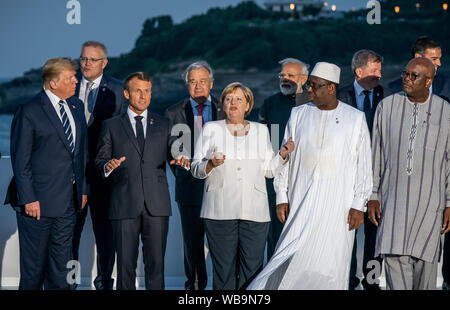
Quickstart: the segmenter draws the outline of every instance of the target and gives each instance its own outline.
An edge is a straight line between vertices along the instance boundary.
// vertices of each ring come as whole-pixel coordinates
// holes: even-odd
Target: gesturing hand
[[[105,172],[108,173],[115,169],[119,167],[124,160],[125,162],[126,156],[125,158],[124,156],[119,159],[116,159],[114,158],[108,161],[105,168]]]
[[[222,153],[221,152],[217,152],[218,147],[215,147],[214,152],[210,161],[211,161],[213,168],[221,165],[224,163],[226,156]]]
[[[286,143],[282,146],[279,152],[280,156],[284,159],[286,159],[286,156],[291,153],[294,149],[295,145],[291,137],[290,136]]]

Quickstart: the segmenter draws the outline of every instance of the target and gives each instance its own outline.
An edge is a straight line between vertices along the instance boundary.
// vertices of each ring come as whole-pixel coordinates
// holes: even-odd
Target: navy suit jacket
[[[389,95],[389,92],[384,89],[381,85],[374,88],[373,93],[372,105],[370,113],[371,118],[367,120],[368,124],[368,128],[370,133],[372,132],[373,120],[377,106],[382,99]],[[337,99],[358,109],[357,104],[354,86],[353,84],[346,86],[339,89],[337,95]]]
[[[37,200],[40,204],[40,215],[46,217],[57,217],[63,215],[71,203],[73,196],[73,175],[76,182],[77,207],[81,210],[81,194],[89,194],[85,176],[85,169],[87,162],[87,131],[82,102],[73,97],[66,100],[73,116],[75,122],[76,132],[75,148],[72,154],[60,119],[45,92],[42,91],[27,103],[20,105],[14,116],[11,128],[11,158],[15,185],[17,192],[17,198],[10,197],[11,204],[19,207]]]
[[[179,203],[183,204],[200,206],[202,204],[204,181],[193,177],[190,171],[187,171],[177,166],[171,166],[171,170],[176,178],[175,193],[175,200]],[[169,107],[164,114],[170,121],[171,129],[174,125],[181,124],[185,124],[189,127],[191,143],[190,151],[191,157],[194,155],[194,116],[189,97]],[[225,119],[226,115],[221,105],[216,98],[211,97],[212,117],[212,121]],[[179,136],[178,132],[174,135]]]
[[[99,140],[97,155],[95,161],[98,172],[104,177],[104,165],[112,158],[118,159],[125,155],[126,160],[107,177],[111,180],[111,190],[109,212],[109,218],[115,220],[136,218],[140,215],[145,207],[152,216],[171,216],[171,206],[166,173],[166,162],[170,157],[169,152],[170,146],[174,139],[170,138],[169,121],[163,117],[148,111],[145,145],[142,155],[127,113],[107,120],[103,124]]]
[[[101,182],[101,177],[96,173],[94,160],[95,161],[97,146],[100,134],[102,124],[105,120],[122,114],[126,111],[128,104],[123,94],[124,87],[122,82],[114,78],[108,76],[104,74],[99,85],[98,92],[94,109],[88,122],[88,144],[89,158],[87,170],[87,180],[88,184],[92,184],[92,182]],[[77,98],[79,97],[81,81],[77,86],[75,96]],[[81,75],[77,75],[80,82],[81,80]]]
[[[449,102],[450,102],[450,78],[447,76],[442,74],[438,74],[434,77],[432,85],[432,90],[433,94],[437,95]],[[403,90],[402,82],[402,78],[398,78],[398,79],[391,81],[388,85],[389,88],[392,94],[395,93],[399,92]]]

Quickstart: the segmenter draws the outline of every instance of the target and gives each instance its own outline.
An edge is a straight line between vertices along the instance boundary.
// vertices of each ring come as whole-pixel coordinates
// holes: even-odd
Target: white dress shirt
[[[51,90],[45,90],[45,92],[49,98],[62,124],[62,117],[60,113],[60,108],[59,101],[63,99],[61,99],[50,91]],[[74,119],[70,109],[66,100],[62,100],[66,103],[63,106],[66,113],[68,117],[71,128],[74,145],[75,147],[76,135],[76,127]]]
[[[92,84],[91,90],[94,106],[92,107],[95,107],[95,104],[97,99],[99,86],[100,86],[101,78],[102,80],[103,75],[100,75],[98,78],[93,81],[93,86]],[[81,80],[80,87],[79,95],[79,99],[84,102],[85,98],[86,90],[86,86],[89,81],[86,78],[85,80],[84,75]]]

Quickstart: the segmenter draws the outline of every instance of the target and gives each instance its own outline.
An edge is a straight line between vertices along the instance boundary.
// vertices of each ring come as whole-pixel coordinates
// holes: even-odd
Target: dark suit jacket
[[[88,123],[88,143],[89,159],[86,173],[88,185],[94,182],[101,182],[101,176],[96,173],[95,166],[95,160],[98,141],[102,124],[105,120],[115,116],[120,115],[125,112],[128,106],[127,100],[124,98],[123,91],[124,90],[122,82],[114,78],[108,76],[104,74],[99,85],[97,99],[92,113]],[[77,84],[75,95],[77,99],[79,96],[81,82]],[[81,74],[77,78],[81,81]]]
[[[368,127],[370,134],[372,131],[373,119],[377,106],[382,99],[389,95],[389,91],[387,91],[380,85],[374,88],[373,96],[373,100],[371,109],[370,118],[365,120],[368,122]],[[339,88],[337,95],[337,99],[354,107],[358,109],[357,104],[354,86],[352,82],[352,84],[341,88]]]
[[[450,79],[448,76],[441,74],[437,74],[433,80],[432,86],[432,90],[433,94],[437,95],[450,102]],[[399,78],[389,82],[388,87],[392,94],[395,93],[399,92],[403,90],[402,82],[402,78]]]
[[[190,172],[178,167],[171,166],[172,171],[176,177],[175,196],[176,201],[181,204],[196,205],[201,205],[203,193],[204,180],[194,178]],[[191,157],[193,156],[195,147],[194,140],[194,116],[189,97],[176,104],[171,106],[166,110],[165,115],[170,121],[170,128],[177,124],[185,124],[189,127],[191,143],[190,152]],[[222,107],[216,98],[211,97],[212,109],[212,120],[220,120],[225,119],[226,115]],[[180,136],[180,132],[174,132],[174,135]]]
[[[166,175],[166,162],[169,157],[169,146],[173,140],[170,136],[169,123],[167,119],[150,112],[148,112],[145,147],[142,155],[140,150],[127,113],[107,120],[103,124],[99,140],[97,155],[95,161],[97,170],[104,178],[104,166],[108,160],[125,156],[126,160],[107,177],[111,180],[111,190],[109,212],[109,218],[113,220],[134,218],[139,217],[145,206],[152,216],[171,216],[171,206]]]
[[[87,162],[87,133],[82,102],[73,97],[66,100],[73,116],[75,122],[76,132],[75,148],[72,154],[60,119],[45,92],[42,91],[25,104],[21,105],[16,112],[11,127],[11,157],[15,183],[17,192],[17,199],[16,203],[19,207],[38,200],[40,204],[40,215],[47,217],[60,217],[70,205],[73,197],[73,175],[75,175],[78,206],[81,210],[81,194],[89,194],[85,176],[85,169]]]

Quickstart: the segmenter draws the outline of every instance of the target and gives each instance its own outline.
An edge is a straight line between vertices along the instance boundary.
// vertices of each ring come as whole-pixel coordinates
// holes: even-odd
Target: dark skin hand
[[[349,225],[349,231],[359,228],[363,223],[364,221],[364,212],[351,208],[349,212],[347,222]]]
[[[289,214],[289,204],[287,203],[277,204],[276,214],[277,212],[277,217],[282,224],[286,224],[285,223]]]
[[[379,221],[381,217],[381,213],[380,204],[378,200],[370,200],[368,203],[368,208],[367,210],[369,219],[374,225],[378,227],[379,223],[377,222]]]

